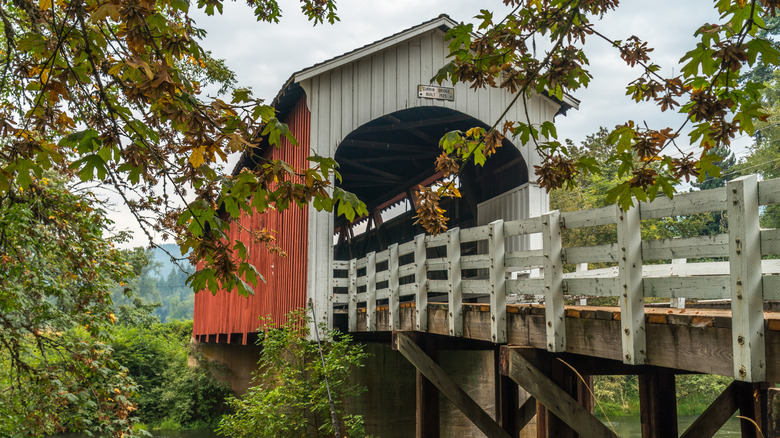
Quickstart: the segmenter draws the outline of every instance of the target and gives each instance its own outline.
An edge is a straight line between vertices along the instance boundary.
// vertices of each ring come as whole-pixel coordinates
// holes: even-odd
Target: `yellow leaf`
[[[194,148],[189,158],[189,161],[195,169],[199,168],[205,161],[203,155],[203,154],[205,147]]]
[[[53,6],[52,0],[40,0],[39,2],[39,6],[41,10],[47,10],[52,8]]]

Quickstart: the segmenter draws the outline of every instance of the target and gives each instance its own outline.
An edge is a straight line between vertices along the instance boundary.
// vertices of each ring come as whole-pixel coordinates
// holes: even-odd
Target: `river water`
[[[631,417],[614,417],[610,419],[617,435],[622,438],[641,438],[641,424],[639,416]],[[714,436],[718,438],[739,437],[741,433],[739,421],[736,417],[732,417]],[[695,416],[680,416],[678,419],[678,429],[679,433],[683,433],[697,417]]]

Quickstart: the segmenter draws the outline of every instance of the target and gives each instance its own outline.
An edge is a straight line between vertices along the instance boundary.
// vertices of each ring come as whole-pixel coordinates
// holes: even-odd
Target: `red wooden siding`
[[[254,296],[242,297],[234,292],[219,291],[215,296],[207,291],[201,291],[195,296],[193,335],[228,335],[215,337],[220,343],[223,339],[230,342],[231,335],[242,334],[242,339],[246,344],[247,334],[255,331],[259,325],[258,316],[270,316],[275,321],[281,321],[284,315],[290,311],[304,306],[306,297],[307,245],[307,229],[308,211],[293,205],[282,213],[270,210],[262,214],[241,215],[240,224],[251,230],[269,229],[276,230],[276,243],[287,253],[286,257],[270,254],[264,246],[252,243],[248,232],[234,225],[230,232],[230,239],[239,239],[247,245],[249,258],[267,282],[259,282]],[[265,154],[271,158],[284,160],[298,169],[308,165],[310,134],[310,113],[302,96],[285,121],[300,145],[296,147],[284,140],[281,149],[272,149]]]

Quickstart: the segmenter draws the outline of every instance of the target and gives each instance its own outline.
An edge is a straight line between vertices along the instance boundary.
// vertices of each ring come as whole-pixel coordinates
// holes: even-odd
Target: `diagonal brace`
[[[553,414],[582,436],[612,438],[618,437],[617,435],[538,369],[514,349],[502,345],[502,372],[522,387]]]
[[[460,387],[447,375],[445,371],[430,358],[414,341],[408,334],[395,331],[393,335],[393,347],[406,357],[409,362],[432,383],[478,428],[486,435],[490,437],[496,437],[511,438],[509,434]]]

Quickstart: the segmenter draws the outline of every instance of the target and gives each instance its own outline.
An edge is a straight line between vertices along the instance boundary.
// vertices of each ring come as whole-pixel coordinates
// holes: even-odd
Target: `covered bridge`
[[[300,146],[285,144],[278,150],[265,143],[241,159],[236,169],[255,166],[258,156],[284,160],[296,167],[307,166],[306,156],[316,155],[336,157],[343,180],[339,186],[356,194],[368,207],[370,214],[351,223],[330,213],[292,208],[282,213],[273,211],[240,218],[244,228],[276,230],[277,242],[288,255],[282,259],[259,247],[249,247],[251,260],[267,280],[257,286],[253,297],[242,297],[235,293],[199,294],[195,298],[194,335],[200,342],[247,342],[248,335],[258,329],[258,316],[282,317],[286,312],[303,307],[312,297],[318,321],[333,325],[331,301],[334,258],[347,259],[386,249],[390,244],[408,242],[423,230],[415,226],[408,200],[418,184],[428,184],[442,178],[434,169],[439,140],[446,132],[494,125],[515,96],[507,91],[495,88],[472,90],[465,84],[431,85],[431,79],[447,61],[446,31],[457,24],[444,15],[293,74],[273,101],[280,120],[288,124]],[[487,224],[498,217],[507,220],[538,216],[548,210],[548,196],[529,178],[539,160],[532,147],[507,140],[485,167],[468,167],[460,177],[462,199],[446,204],[452,228]],[[569,97],[564,103],[538,94],[527,99],[527,111],[534,125],[547,121],[578,103]],[[521,100],[504,116],[508,121],[525,119],[526,109]],[[510,243],[519,249],[540,248],[540,243],[527,236]],[[233,236],[251,241],[249,234],[234,227]]]

